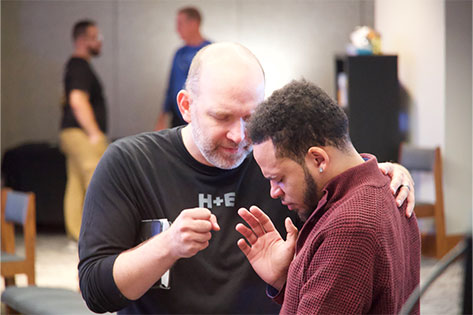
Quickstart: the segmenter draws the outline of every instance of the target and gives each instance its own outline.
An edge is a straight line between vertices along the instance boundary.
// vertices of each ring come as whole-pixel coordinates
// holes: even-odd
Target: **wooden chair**
[[[63,288],[35,287],[35,251],[36,231],[35,208],[35,197],[33,193],[25,193],[2,188],[1,193],[1,245],[2,249],[1,258],[1,274],[5,279],[6,288],[1,295],[1,300],[5,307],[6,314],[89,314],[94,314],[87,307],[79,292]],[[15,247],[15,224],[22,225],[24,234],[25,252],[24,258],[16,254]],[[28,280],[28,287],[15,287],[15,274],[26,273]]]
[[[36,232],[35,203],[35,197],[33,193],[27,193],[16,191],[10,189],[2,188],[1,191],[1,251],[1,275],[5,280],[5,286],[15,285],[15,274],[26,274],[28,285],[35,285],[35,254]],[[24,256],[17,253],[15,249],[15,225],[21,225],[24,238]]]
[[[422,253],[427,256],[435,257],[439,259],[443,256],[462,239],[458,236],[453,236],[449,237],[446,234],[444,208],[444,204],[442,174],[442,157],[440,147],[433,148],[429,149],[416,147],[402,143],[400,149],[400,155],[399,162],[411,172],[414,177],[416,173],[430,173],[433,175],[434,189],[434,200],[430,202],[420,201],[416,195],[416,205],[414,211],[418,219],[431,217],[434,221],[434,233],[424,233],[421,235],[422,243]]]

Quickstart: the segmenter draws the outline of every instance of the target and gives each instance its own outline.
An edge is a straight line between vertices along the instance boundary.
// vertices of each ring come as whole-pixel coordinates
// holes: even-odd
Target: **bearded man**
[[[286,219],[287,238],[284,242],[268,217],[256,206],[238,211],[251,228],[239,223],[235,228],[246,238],[238,241],[238,245],[261,278],[270,285],[267,294],[282,305],[281,314],[397,314],[420,281],[420,236],[415,216],[408,218],[400,211],[390,190],[389,179],[379,171],[376,158],[369,154],[359,154],[351,143],[348,130],[348,120],[343,110],[321,88],[305,80],[293,81],[275,92],[257,108],[248,125],[248,132],[254,147],[254,156],[264,175],[270,182],[270,195],[295,212],[304,223],[299,233],[290,219]],[[412,312],[419,315],[419,303]]]
[[[72,35],[74,43],[74,52],[65,66],[64,81],[65,96],[63,107],[63,113],[60,128],[60,137],[61,149],[66,156],[67,166],[67,181],[64,202],[65,225],[68,236],[74,240],[78,240],[81,223],[83,203],[86,191],[94,170],[106,148],[108,142],[105,134],[107,130],[106,104],[101,83],[90,63],[90,59],[100,55],[102,44],[102,36],[94,21],[84,20],[78,22],[74,25]]]

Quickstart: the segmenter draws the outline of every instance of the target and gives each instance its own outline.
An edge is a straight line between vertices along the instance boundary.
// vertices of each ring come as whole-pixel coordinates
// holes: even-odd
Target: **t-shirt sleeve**
[[[119,149],[116,145],[112,144],[108,148],[98,165],[91,180],[84,203],[83,217],[79,242],[79,277],[81,292],[89,308],[96,312],[113,312],[124,308],[130,301],[121,294],[113,279],[113,265],[117,256],[122,252],[135,246],[137,232],[139,228],[140,218],[134,199],[133,184],[127,168],[129,157]]]
[[[321,314],[353,314],[366,313],[370,308],[372,299],[373,285],[375,242],[373,237],[374,233],[367,233],[352,226],[341,225],[326,234],[323,241],[317,249],[310,262],[307,272],[307,281],[303,282],[297,314],[306,314],[310,313]]]
[[[92,78],[91,73],[86,61],[78,60],[70,63],[69,67],[69,71],[68,90],[71,91],[75,89],[83,91],[90,94],[92,87]]]

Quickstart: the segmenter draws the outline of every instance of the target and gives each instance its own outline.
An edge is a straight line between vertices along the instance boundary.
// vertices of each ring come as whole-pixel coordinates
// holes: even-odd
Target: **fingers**
[[[239,208],[238,213],[246,222],[251,228],[256,235],[256,236],[260,237],[260,236],[264,235],[265,232],[262,226],[256,217],[251,212],[244,208]]]
[[[402,174],[395,169],[395,164],[387,162],[383,163],[379,163],[378,166],[382,173],[389,176],[391,179],[390,188],[394,196],[397,192],[402,183]]]
[[[406,168],[399,164],[393,163],[387,163],[385,164],[390,164],[388,172],[388,174],[391,178],[391,190],[395,193],[398,191],[401,186],[406,186],[407,189],[413,190],[414,186],[414,182],[409,172]]]
[[[400,173],[393,172],[390,176],[391,176],[391,180],[390,187],[391,190],[394,195],[398,192],[399,189],[402,184],[402,175],[398,174]],[[405,199],[404,197],[403,201]],[[398,205],[399,207],[399,204]]]
[[[208,247],[209,241],[212,236],[211,231],[213,230],[218,231],[220,228],[217,222],[217,218],[208,209],[202,208],[184,209],[176,219],[169,230],[172,236],[171,239],[171,245],[174,255],[181,258],[194,256],[198,252]]]
[[[206,220],[210,220],[210,218],[212,214],[209,209],[203,208],[193,208],[191,209],[187,209],[183,210],[179,216],[185,217],[186,218],[199,219]]]
[[[243,253],[244,253],[247,258],[251,251],[251,247],[246,243],[244,239],[239,239],[237,243],[238,246]]]
[[[220,225],[219,227],[216,216],[213,213],[210,218],[210,219],[212,226],[212,230],[217,231],[221,230],[220,229]]]
[[[258,238],[251,229],[250,229],[243,224],[239,223],[235,228],[240,234],[246,238],[251,245],[252,245],[256,242]]]
[[[409,188],[406,186],[402,186],[402,184],[396,196],[396,203],[399,208],[404,202],[408,196],[409,194]]]
[[[193,229],[198,232],[205,232],[211,230],[219,231],[220,229],[215,215],[211,213],[209,209],[203,208],[195,208],[191,209],[187,209],[182,211],[179,217],[182,217],[183,220],[188,220],[191,222],[188,224],[189,228]]]
[[[292,220],[288,217],[285,221],[285,226],[287,233],[286,241],[290,242],[295,244],[298,234],[298,230],[294,224],[293,224]]]
[[[412,188],[409,193],[407,199],[408,205],[407,203],[406,212],[406,216],[410,218],[411,217],[413,212],[414,212],[415,202],[415,196],[414,189]]]
[[[411,218],[415,205],[414,182],[409,172],[406,168],[399,164],[393,163],[382,163],[378,165],[382,172],[391,177],[391,182],[390,187],[392,192],[396,197],[396,203],[399,208],[405,201],[407,201],[406,212],[406,216]]]
[[[393,165],[394,164],[389,162],[385,162],[383,163],[378,163],[378,166],[380,170],[384,175],[389,175],[387,176],[392,177],[393,169],[394,169]]]
[[[275,228],[272,222],[268,216],[260,209],[256,206],[252,206],[251,208],[250,206],[250,211],[255,217],[259,222],[259,224],[263,227],[264,231],[268,233],[271,232],[275,231]]]
[[[398,207],[400,207],[407,201],[406,209],[405,213],[406,217],[411,217],[414,210],[415,204],[415,197],[414,192],[412,186],[404,184],[400,186],[398,193],[396,197],[396,203]]]

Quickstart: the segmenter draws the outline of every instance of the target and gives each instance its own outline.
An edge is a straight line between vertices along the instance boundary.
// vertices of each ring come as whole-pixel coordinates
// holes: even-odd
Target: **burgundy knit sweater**
[[[353,314],[360,313],[383,314],[394,314],[399,312],[402,306],[419,282],[420,264],[420,238],[416,219],[414,215],[410,218],[405,217],[405,209],[398,209],[389,187],[389,179],[378,170],[376,158],[370,155],[363,155],[368,161],[341,174],[330,181],[324,189],[324,193],[315,210],[300,231],[296,247],[296,256],[290,265],[286,287],[274,300],[282,304],[281,314]],[[419,305],[417,305],[413,314],[419,314]]]

